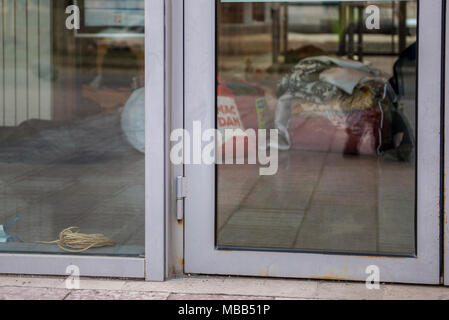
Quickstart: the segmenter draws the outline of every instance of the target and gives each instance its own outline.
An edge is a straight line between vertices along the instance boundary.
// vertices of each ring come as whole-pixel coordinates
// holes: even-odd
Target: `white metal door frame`
[[[362,281],[366,280],[366,268],[370,265],[379,266],[383,282],[439,284],[440,280],[440,149],[441,62],[442,0],[420,1],[418,96],[418,118],[422,120],[423,125],[418,126],[419,151],[417,162],[418,181],[417,190],[417,258],[400,258],[369,256],[358,256],[323,254],[215,250],[215,169],[213,165],[186,165],[186,175],[189,180],[189,193],[185,203],[185,272],[190,273],[285,277],[358,280]],[[193,132],[193,121],[200,121],[203,129],[215,128],[215,87],[216,83],[215,66],[216,61],[215,42],[215,1],[205,0],[186,1],[185,8],[185,124],[187,130]]]
[[[82,276],[120,277],[129,278],[143,278],[161,281],[165,279],[165,242],[166,226],[165,222],[166,194],[165,189],[167,164],[165,154],[166,149],[165,102],[166,98],[165,67],[166,59],[165,52],[165,0],[145,0],[145,51],[146,69],[145,73],[146,93],[146,133],[145,178],[146,182],[145,195],[146,206],[145,213],[145,258],[106,257],[94,256],[60,255],[32,254],[0,254],[0,274],[66,275],[67,266],[74,265],[79,267],[81,277]]]
[[[449,10],[448,1],[446,0],[445,3],[445,11],[441,10],[445,16],[445,57],[445,71],[444,76],[445,86],[444,93],[445,115],[444,124],[445,122],[444,131],[445,138],[444,149],[444,193],[442,201],[444,204],[444,217],[442,221],[443,225],[443,264],[443,269],[444,283],[447,287],[449,284],[449,230],[448,215],[449,215],[447,198],[449,182],[449,178],[447,173],[449,169],[449,113],[447,109],[449,105],[449,85],[447,80],[449,76],[449,25],[448,21],[449,15]]]

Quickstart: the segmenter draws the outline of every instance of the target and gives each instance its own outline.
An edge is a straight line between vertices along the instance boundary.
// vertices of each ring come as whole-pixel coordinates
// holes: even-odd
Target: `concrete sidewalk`
[[[449,299],[449,288],[434,286],[395,285],[381,285],[380,290],[368,290],[364,283],[274,279],[243,278],[235,277],[187,277],[175,279],[164,282],[148,282],[133,280],[120,280],[81,278],[79,290],[70,290],[66,288],[66,278],[56,277],[4,276],[0,276],[0,300],[20,300],[24,299],[39,300],[170,300],[257,300],[290,299],[294,300],[345,299],[367,300],[390,299],[431,299],[444,300]]]

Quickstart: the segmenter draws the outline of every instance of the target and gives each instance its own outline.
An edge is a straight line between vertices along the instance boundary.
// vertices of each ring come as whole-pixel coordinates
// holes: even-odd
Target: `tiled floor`
[[[130,148],[127,158],[118,157],[85,163],[19,164],[0,162],[0,225],[10,221],[15,217],[21,217],[8,231],[23,240],[25,244],[14,244],[14,250],[29,250],[41,252],[58,252],[57,247],[51,248],[47,245],[37,244],[38,241],[49,241],[57,239],[60,231],[71,226],[79,226],[82,233],[102,233],[118,243],[116,251],[123,254],[122,245],[131,248],[129,255],[139,255],[144,253],[144,173],[144,156]],[[104,250],[96,249],[94,254],[110,254],[115,252],[110,247]],[[11,244],[0,244],[0,251],[9,251]]]
[[[79,281],[80,286],[78,290],[66,289],[66,278],[57,277],[1,276],[0,277],[0,300],[64,300],[207,300],[271,300],[275,299],[290,300],[317,300],[321,299],[342,300],[350,299],[357,300],[400,300],[404,299],[411,300],[424,299],[449,300],[449,289],[441,286],[425,286],[381,284],[379,290],[369,290],[364,283],[302,280],[226,277],[189,277],[173,279],[162,282],[148,282],[132,280],[114,280],[83,278]]]
[[[218,176],[218,224],[219,230],[218,245],[225,247],[236,247],[316,250],[321,251],[412,255],[415,250],[414,222],[415,210],[415,176],[413,163],[400,162],[388,157],[346,156],[338,154],[293,150],[281,153],[278,173],[274,176],[258,176],[257,169],[252,166],[220,166]]]
[[[256,166],[224,166],[219,169],[218,190],[219,212],[218,216],[219,236],[219,245],[226,247],[272,248],[365,253],[400,254],[414,254],[414,166],[410,163],[401,163],[391,159],[371,157],[346,157],[336,154],[302,151],[289,151],[280,155],[279,172],[274,176],[260,176]],[[123,253],[119,246],[131,246],[133,254],[143,250],[144,238],[144,157],[137,153],[130,153],[129,158],[91,164],[21,165],[0,163],[0,171],[6,174],[2,176],[0,199],[2,223],[20,215],[20,220],[9,230],[29,245],[22,250],[36,250],[45,252],[46,248],[36,242],[56,239],[60,231],[70,226],[79,226],[85,233],[102,233],[118,242],[117,252]],[[103,253],[108,255],[115,251],[108,248]],[[94,254],[102,254],[100,249]]]

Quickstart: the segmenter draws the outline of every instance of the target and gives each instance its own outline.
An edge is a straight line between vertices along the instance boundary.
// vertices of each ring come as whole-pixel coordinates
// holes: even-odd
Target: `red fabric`
[[[348,154],[377,155],[379,144],[381,142],[380,152],[386,150],[387,144],[391,141],[390,132],[390,126],[378,105],[374,106],[370,109],[361,111],[355,111],[344,113],[333,119],[328,117],[334,117],[333,115],[325,116],[326,115],[309,117],[305,116],[297,115],[292,116],[289,129],[290,139],[291,137],[292,148],[297,149],[316,151],[334,152]]]

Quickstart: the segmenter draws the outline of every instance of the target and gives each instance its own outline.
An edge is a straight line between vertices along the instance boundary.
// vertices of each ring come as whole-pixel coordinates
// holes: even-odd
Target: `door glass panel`
[[[1,0],[0,5],[0,252],[74,254],[60,248],[57,243],[47,243],[58,238],[61,231],[76,226],[82,234],[101,234],[113,241],[100,242],[104,247],[93,247],[81,253],[86,255],[140,256],[144,255],[144,138],[144,0],[111,1],[87,0],[72,1],[46,0]],[[75,243],[59,243],[67,249],[85,249],[93,241],[83,244],[79,235],[67,234],[75,238]],[[76,233],[78,229],[66,231]]]
[[[273,2],[243,2],[217,1],[217,129],[277,129],[277,139],[269,139],[267,149],[278,158],[277,171],[271,175],[260,175],[260,158],[257,165],[245,160],[245,164],[217,164],[217,188],[216,236],[218,249],[278,250],[311,252],[414,256],[416,252],[416,142],[417,43],[418,1],[322,1],[314,3],[305,1]],[[236,134],[230,139],[224,139],[218,146],[219,159],[250,158],[251,153],[264,147],[259,143],[253,148]],[[245,154],[233,153],[229,143],[244,143]]]

